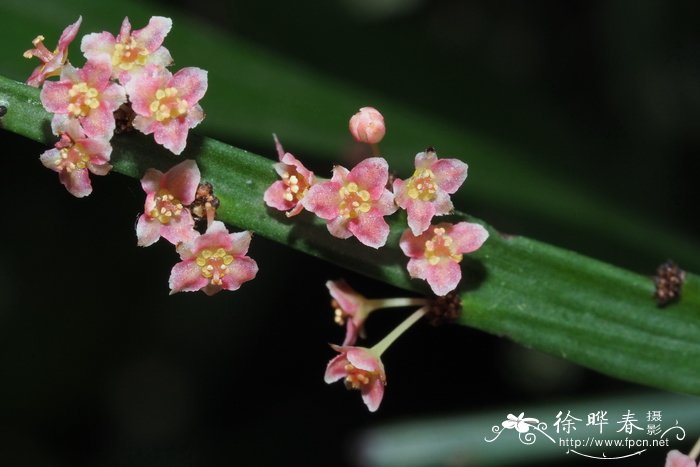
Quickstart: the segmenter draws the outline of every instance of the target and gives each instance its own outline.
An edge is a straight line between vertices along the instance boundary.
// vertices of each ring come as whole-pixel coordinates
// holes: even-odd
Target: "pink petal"
[[[154,100],[157,90],[165,86],[172,76],[170,72],[164,68],[152,65],[144,67],[144,71],[135,78],[130,80],[125,84],[126,92],[129,96],[134,112],[138,115],[145,117],[151,117],[150,103]]]
[[[141,182],[142,189],[148,194],[156,193],[160,188],[161,180],[165,174],[156,169],[150,168],[146,170]]]
[[[48,112],[55,113],[67,113],[67,109],[70,102],[69,92],[73,85],[73,83],[69,81],[60,81],[56,82],[52,81],[46,81],[40,93],[40,99],[44,107]]]
[[[208,285],[209,280],[201,275],[201,269],[200,269],[192,258],[178,263],[173,268],[169,280],[169,285],[171,290],[171,294],[184,291],[187,292],[197,291]]]
[[[101,101],[99,107],[90,111],[89,114],[84,117],[80,117],[79,120],[87,136],[93,138],[97,138],[104,137],[110,139],[116,127],[113,112],[105,105],[104,101]]]
[[[341,353],[335,357],[328,363],[324,377],[324,381],[328,384],[333,383],[346,377],[348,372],[345,369],[346,364],[347,366],[348,361],[345,355]]]
[[[290,153],[286,153],[281,157],[281,161],[283,164],[290,165],[296,168],[297,172],[304,177],[307,181],[309,185],[312,185],[314,181],[314,176],[313,172],[309,170],[296,158]]]
[[[340,194],[339,193],[341,186],[337,183],[332,181],[317,184],[311,187],[307,193],[301,201],[305,209],[314,213],[323,219],[330,220],[338,217],[339,213]]]
[[[160,231],[160,235],[173,245],[176,245],[181,242],[189,242],[194,241],[198,234],[194,229],[194,221],[188,209],[184,209],[178,219],[171,220],[169,224],[161,225]],[[160,223],[159,221],[155,220],[154,222]]]
[[[103,165],[110,161],[110,157],[112,150],[110,143],[106,140],[102,139],[92,139],[84,138],[82,139],[76,139],[76,143],[80,144],[90,156],[90,162],[94,164]]]
[[[347,359],[354,367],[371,372],[376,372],[383,376],[384,372],[383,364],[377,356],[368,349],[361,347],[349,347],[346,353]]]
[[[459,264],[454,261],[448,260],[443,260],[435,265],[430,265],[427,269],[425,278],[434,293],[439,296],[443,296],[455,289],[461,279],[461,270]]]
[[[165,179],[163,183],[166,189],[185,205],[189,205],[195,200],[196,192],[201,179],[200,171],[195,161],[191,160],[185,160],[171,168],[165,175]]]
[[[284,198],[287,188],[283,181],[280,180],[275,182],[265,191],[263,199],[267,206],[283,211],[289,210],[293,208],[298,204],[294,201],[289,201]]]
[[[45,167],[55,171],[58,171],[56,167],[56,162],[60,160],[61,158],[60,150],[53,148],[46,151],[40,155],[40,161]]]
[[[435,206],[430,202],[410,199],[406,205],[408,225],[414,235],[419,235],[428,229],[435,213]]]
[[[121,105],[127,101],[126,91],[123,86],[115,83],[110,83],[102,92],[100,98],[101,102],[104,102],[108,110],[112,112],[116,111]]]
[[[287,212],[286,213],[286,217],[290,218],[291,217],[298,215],[303,209],[303,205],[302,204],[298,202],[292,209]]]
[[[385,188],[380,198],[374,204],[374,208],[380,215],[384,216],[389,215],[395,213],[398,209],[398,207],[394,201],[394,194],[390,191]]]
[[[377,211],[373,209],[368,212],[349,221],[346,228],[363,244],[374,248],[379,248],[385,245],[387,239],[390,231],[389,226],[383,218]]]
[[[346,327],[346,335],[342,346],[354,346],[357,341],[358,337],[358,328],[353,319],[348,319]]]
[[[147,59],[146,63],[155,65],[161,67],[165,67],[170,65],[173,61],[172,57],[168,49],[164,47],[160,47],[150,54]]]
[[[131,32],[131,25],[128,17],[125,17],[121,25],[120,30],[118,37],[119,40],[121,41],[127,37],[129,37]]]
[[[416,169],[420,169],[429,168],[434,164],[437,159],[436,153],[432,150],[427,151],[418,153],[415,158],[414,163]]]
[[[402,235],[399,242],[399,246],[406,256],[413,258],[417,258],[422,257],[425,249],[425,242],[427,239],[425,235],[418,236],[414,236],[411,230],[407,228]]]
[[[238,289],[243,283],[254,279],[258,271],[257,263],[252,259],[246,256],[241,257],[236,257],[233,263],[229,267],[229,271],[222,279],[222,285],[224,289],[232,291]]]
[[[696,467],[695,461],[691,458],[681,453],[677,450],[671,450],[667,455],[665,467]]]
[[[347,181],[355,183],[369,192],[371,199],[375,200],[380,198],[386,186],[388,179],[388,163],[383,158],[373,157],[364,160],[354,167],[347,176]]]
[[[338,238],[345,239],[350,238],[353,234],[348,228],[348,223],[346,219],[340,216],[327,222],[327,229],[331,235]]]
[[[172,21],[170,18],[158,16],[154,16],[150,18],[148,25],[141,29],[134,31],[131,35],[136,41],[144,46],[149,52],[153,52],[161,46],[165,38],[172,28]]]
[[[138,219],[136,227],[137,245],[142,247],[146,247],[151,245],[160,239],[160,233],[162,225],[157,219],[150,219],[147,215],[143,214]]]
[[[450,194],[455,193],[467,178],[468,165],[465,163],[457,159],[439,159],[431,167],[437,183],[440,188]]]
[[[232,247],[232,239],[224,224],[220,221],[214,221],[208,228],[205,234],[198,237],[194,242],[194,246],[193,251],[197,253],[205,249],[215,250],[219,248],[229,251]]]
[[[453,240],[456,250],[461,253],[469,253],[479,249],[489,236],[488,231],[482,226],[478,224],[465,222],[459,222],[446,232]],[[449,224],[440,224],[446,226]]]
[[[86,82],[89,86],[94,87],[97,91],[101,92],[110,84],[109,80],[111,75],[111,62],[102,57],[100,57],[93,60],[88,60],[83,67],[77,71],[79,80]]]
[[[333,167],[332,174],[331,182],[338,184],[338,187],[344,185],[347,178],[350,172],[344,167],[337,165]]]
[[[453,204],[448,193],[438,188],[436,195],[436,199],[430,203],[435,207],[435,215],[442,215],[449,214],[454,208]]]
[[[108,174],[112,169],[112,165],[105,163],[97,163],[90,161],[88,164],[88,169],[91,173],[99,176],[103,176]]]
[[[362,393],[362,398],[370,412],[374,412],[378,409],[381,402],[383,398],[385,385],[384,382],[377,378],[373,379],[368,387],[363,388]]]
[[[184,118],[174,118],[162,123],[162,122],[155,127],[154,136],[155,141],[177,155],[181,154],[185,147],[189,128]]]
[[[82,16],[80,16],[76,22],[72,24],[65,28],[61,35],[59,39],[57,49],[64,51],[75,38],[77,34],[82,21]]]
[[[207,71],[196,67],[188,67],[180,70],[174,75],[170,81],[170,86],[175,87],[178,91],[178,97],[187,101],[188,105],[191,107],[198,103],[206,92],[208,84]]]
[[[251,231],[244,231],[242,232],[231,233],[229,236],[230,240],[230,246],[227,250],[229,253],[235,256],[241,256],[246,254],[249,248],[252,237]]]
[[[71,172],[63,171],[59,173],[59,178],[61,182],[72,195],[76,197],[83,197],[87,196],[92,192],[92,188],[88,170],[86,169],[79,169]]]
[[[275,145],[279,160],[282,161],[283,157],[286,153],[283,147],[276,134],[273,133],[273,137],[275,144]]]
[[[341,309],[347,314],[351,316],[354,316],[360,307],[361,302],[364,298],[350,287],[344,280],[333,281],[329,280],[325,284],[332,298],[336,300]]]
[[[101,33],[93,33],[83,36],[81,43],[81,50],[88,60],[93,60],[98,59],[101,57],[111,59],[116,41],[115,37],[110,32],[103,32]]]

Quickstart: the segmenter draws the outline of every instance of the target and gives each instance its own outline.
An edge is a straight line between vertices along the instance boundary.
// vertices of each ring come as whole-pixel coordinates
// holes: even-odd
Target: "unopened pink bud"
[[[349,122],[349,129],[354,138],[359,142],[371,144],[378,144],[383,138],[386,131],[384,118],[380,112],[374,108],[370,107],[362,107],[359,112],[352,116]]]

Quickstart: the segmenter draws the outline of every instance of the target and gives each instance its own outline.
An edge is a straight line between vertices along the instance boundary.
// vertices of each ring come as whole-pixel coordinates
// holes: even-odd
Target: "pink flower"
[[[192,67],[180,69],[174,76],[167,69],[149,64],[144,71],[125,85],[136,115],[133,124],[135,128],[147,135],[153,133],[155,140],[175,154],[179,154],[184,150],[189,129],[198,125],[204,118],[203,110],[198,103],[207,90],[207,71]]]
[[[162,46],[165,37],[172,28],[172,19],[164,17],[155,16],[150,18],[148,25],[141,29],[131,32],[131,27],[128,17],[124,18],[119,35],[115,38],[110,32],[95,33],[87,35],[82,39],[81,49],[88,60],[105,58],[112,62],[112,77],[118,79],[122,84],[126,84],[129,80],[142,71],[145,66],[151,64],[163,67],[172,64],[172,58],[168,50]]]
[[[307,192],[309,188],[314,182],[314,174],[304,167],[302,163],[294,157],[291,153],[285,152],[276,136],[274,136],[279,159],[279,163],[274,164],[275,170],[283,179],[273,183],[264,193],[264,200],[267,205],[273,208],[283,211],[287,211],[285,216],[290,217],[297,215],[304,207],[300,202]]]
[[[359,142],[371,144],[378,144],[383,138],[386,131],[384,118],[380,112],[374,108],[370,107],[363,107],[356,114],[352,116],[349,122],[349,129],[354,138]]]
[[[383,365],[380,358],[370,349],[360,347],[331,345],[332,348],[341,353],[329,362],[326,370],[324,379],[327,384],[332,383],[344,378],[346,388],[360,390],[364,402],[371,412],[376,412],[382,400],[386,383],[386,377]]]
[[[335,308],[335,321],[340,325],[347,323],[346,328],[346,336],[342,346],[351,346],[355,344],[359,334],[363,334],[363,329],[364,323],[371,311],[375,308],[368,299],[354,290],[343,280],[336,281],[327,281],[326,286],[333,299],[332,304]]]
[[[102,137],[110,140],[115,128],[115,122],[113,113],[122,103],[126,102],[126,95],[123,87],[110,81],[111,65],[105,61],[88,61],[82,69],[76,69],[69,64],[65,65],[61,72],[60,80],[56,82],[47,81],[42,89],[40,96],[43,105],[47,111],[60,115],[66,115],[79,121],[86,135],[92,138]]]
[[[212,295],[223,289],[230,290],[236,290],[245,282],[253,279],[257,275],[258,267],[254,260],[245,255],[249,247],[252,235],[247,231],[230,234],[222,222],[214,221],[203,235],[197,236],[194,240],[185,243],[177,248],[182,260],[172,268],[169,282],[172,294],[183,291],[187,292],[201,290],[208,295]]]
[[[681,453],[677,450],[673,450],[668,453],[666,460],[665,467],[696,467],[696,463],[694,459]]]
[[[383,217],[396,211],[392,193],[385,188],[388,178],[388,164],[384,159],[376,157],[364,160],[350,171],[340,166],[334,166],[333,176],[330,181],[315,184],[301,201],[306,209],[329,221],[327,227],[330,233],[339,238],[348,238],[354,235],[362,243],[371,247],[378,248],[385,245],[390,229]]]
[[[60,135],[60,140],[55,144],[55,148],[46,151],[39,157],[43,165],[59,173],[59,180],[71,194],[77,197],[85,197],[91,193],[92,189],[89,172],[98,175],[105,175],[113,168],[109,163],[112,147],[106,139],[98,138],[88,138],[76,119],[63,118],[56,120],[53,126],[54,133]]]
[[[452,211],[453,207],[450,197],[461,185],[467,177],[467,164],[457,159],[445,159],[439,160],[433,150],[429,149],[416,155],[415,160],[415,172],[409,179],[405,180],[396,179],[393,184],[396,204],[400,207],[407,210],[408,224],[414,235],[419,235],[429,227],[433,216],[447,214]]]
[[[463,254],[472,252],[480,248],[488,237],[488,233],[485,228],[478,224],[463,222],[454,225],[447,223],[443,223],[429,227],[422,235],[414,236],[408,228],[401,237],[400,242],[401,249],[410,259],[407,267],[409,274],[412,278],[426,279],[435,295],[443,296],[456,288],[461,278],[461,270],[458,264],[462,261]]]
[[[37,36],[32,42],[35,47],[24,52],[23,56],[29,59],[33,57],[39,58],[43,63],[34,70],[26,82],[29,86],[40,87],[47,78],[59,75],[63,66],[67,60],[69,46],[76,36],[82,20],[81,15],[76,22],[65,28],[59,39],[57,47],[53,52],[49,51],[42,42],[46,39],[41,35]]]
[[[136,231],[139,246],[148,246],[156,242],[161,236],[171,243],[176,245],[181,242],[193,240],[196,235],[194,228],[194,221],[190,212],[185,206],[193,203],[200,180],[200,172],[195,162],[191,160],[186,160],[173,167],[165,174],[155,169],[148,169],[141,181],[142,187],[146,193],[144,212],[138,219]]]

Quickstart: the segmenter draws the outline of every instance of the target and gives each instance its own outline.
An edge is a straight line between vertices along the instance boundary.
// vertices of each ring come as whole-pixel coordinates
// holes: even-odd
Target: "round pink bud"
[[[349,129],[354,138],[359,142],[371,144],[378,144],[383,138],[386,131],[384,118],[380,112],[374,108],[370,107],[362,107],[359,112],[352,116],[349,122]]]

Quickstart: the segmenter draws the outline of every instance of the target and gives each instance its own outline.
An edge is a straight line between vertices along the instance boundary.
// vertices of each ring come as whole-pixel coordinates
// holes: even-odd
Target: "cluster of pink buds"
[[[54,148],[43,153],[39,159],[45,166],[59,173],[59,181],[76,197],[88,196],[92,190],[89,174],[106,175],[110,170],[111,140],[119,124],[122,129],[134,128],[148,135],[153,133],[155,141],[179,156],[185,148],[188,132],[203,120],[204,114],[199,103],[207,89],[207,72],[195,67],[184,68],[173,74],[166,69],[173,61],[170,52],[162,45],[172,26],[171,18],[153,16],[143,29],[133,31],[128,18],[124,18],[118,35],[107,32],[88,34],[82,38],[81,50],[87,60],[82,68],[74,68],[67,60],[69,44],[76,38],[82,17],[65,29],[53,53],[43,45],[44,37],[39,35],[33,42],[35,48],[25,52],[25,58],[38,57],[42,63],[31,75],[26,84],[42,88],[40,95],[43,106],[53,114],[52,131],[59,139]],[[246,255],[252,236],[251,232],[229,233],[223,223],[214,220],[218,203],[209,184],[201,182],[200,172],[194,160],[185,160],[164,173],[155,169],[147,169],[140,183],[146,194],[143,214],[137,220],[136,233],[138,246],[150,246],[162,238],[174,245],[182,260],[172,268],[169,282],[171,293],[201,290],[210,296],[223,289],[234,290],[257,275],[257,263]],[[196,219],[206,220],[206,230],[201,234],[196,228]],[[52,76],[59,76],[58,81],[48,81]]]
[[[207,90],[207,71],[197,68],[185,68],[173,74],[165,68],[173,62],[170,53],[162,44],[172,25],[171,18],[153,17],[143,29],[132,31],[129,19],[125,18],[116,37],[108,32],[88,34],[82,38],[81,48],[87,62],[79,69],[68,62],[68,47],[77,35],[83,17],[66,28],[59,39],[57,48],[52,52],[45,47],[43,35],[36,37],[33,42],[34,48],[23,53],[26,58],[36,57],[42,62],[28,78],[27,84],[42,88],[40,96],[43,107],[53,114],[52,130],[60,139],[53,149],[41,155],[42,164],[59,173],[59,179],[69,192],[77,197],[88,196],[92,190],[89,174],[104,175],[110,171],[111,140],[117,128],[117,115],[129,116],[120,126],[137,129],[145,134],[153,134],[155,141],[179,156],[184,150],[189,129],[199,124],[205,116],[199,103]],[[58,81],[48,81],[53,76],[59,76]]]
[[[341,325],[347,322],[346,335],[342,346],[330,345],[339,354],[328,363],[324,378],[326,383],[332,383],[344,379],[346,388],[360,391],[364,402],[372,413],[377,410],[383,397],[386,380],[386,375],[381,356],[394,341],[426,313],[428,301],[423,298],[406,298],[368,299],[352,289],[346,282],[342,281],[328,281],[326,285],[332,297],[332,305],[335,311],[335,322]],[[373,311],[380,309],[413,306],[423,307],[413,313],[377,344],[370,348],[355,346],[358,336],[364,337],[364,329],[365,321]]]
[[[386,132],[384,119],[380,112],[370,107],[364,107],[350,119],[349,128],[357,142],[369,144],[374,155],[362,161],[349,170],[339,165],[334,166],[331,180],[319,179],[295,157],[282,149],[281,143],[275,139],[280,162],[273,166],[282,179],[273,183],[264,194],[264,201],[268,206],[283,211],[290,217],[298,214],[304,209],[324,220],[331,235],[343,239],[354,237],[364,245],[377,248],[385,247],[391,228],[384,218],[400,209],[406,209],[408,228],[401,237],[400,247],[409,258],[407,269],[411,277],[426,280],[434,294],[443,296],[455,289],[461,280],[460,264],[464,254],[478,250],[488,237],[488,231],[479,224],[466,222],[433,224],[433,218],[451,213],[454,208],[450,196],[456,192],[467,178],[467,164],[457,159],[439,159],[432,147],[416,155],[414,175],[404,180],[397,178],[389,185],[389,166],[384,158],[376,156],[379,152],[378,147]]]

